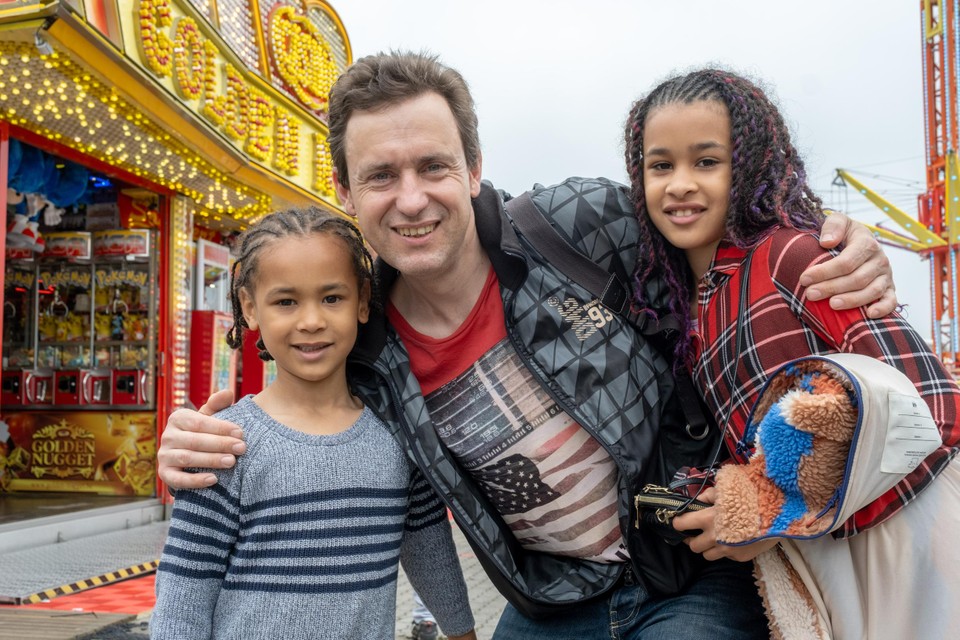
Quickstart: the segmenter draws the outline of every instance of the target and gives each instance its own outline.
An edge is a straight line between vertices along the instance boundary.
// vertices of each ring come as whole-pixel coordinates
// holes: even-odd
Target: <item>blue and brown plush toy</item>
[[[832,514],[843,477],[858,417],[851,386],[845,374],[826,361],[806,359],[783,369],[769,382],[749,421],[744,442],[754,442],[755,448],[747,464],[724,466],[717,474],[717,514],[715,523],[718,540],[727,543],[744,543],[772,536],[814,537],[826,531],[833,522]]]

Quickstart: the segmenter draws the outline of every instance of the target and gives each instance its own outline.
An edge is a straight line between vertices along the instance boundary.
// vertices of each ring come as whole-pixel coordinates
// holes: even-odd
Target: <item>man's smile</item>
[[[437,227],[436,223],[414,227],[397,228],[396,231],[401,235],[405,237],[420,237],[425,236],[432,232]]]

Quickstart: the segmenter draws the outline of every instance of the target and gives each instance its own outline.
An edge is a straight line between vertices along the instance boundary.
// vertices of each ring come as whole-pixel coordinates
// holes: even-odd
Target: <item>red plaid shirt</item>
[[[944,469],[957,452],[960,441],[960,389],[917,332],[896,313],[880,320],[867,319],[862,309],[835,311],[824,301],[808,301],[798,276],[808,267],[830,258],[830,253],[822,249],[814,235],[781,228],[756,247],[750,269],[749,308],[738,313],[742,262],[747,253],[725,242],[719,246],[712,265],[699,284],[699,336],[694,337],[695,362],[694,377],[712,412],[722,421],[732,409],[726,432],[727,445],[736,460],[744,461],[746,456],[735,449],[744,431],[748,415],[770,373],[785,363],[805,355],[843,352],[870,355],[902,371],[915,383],[918,391],[928,405],[941,433],[943,445],[891,490],[859,511],[833,534],[839,538],[847,537],[886,521],[912,500]],[[742,346],[731,402],[728,370],[736,363],[736,327],[740,325]]]

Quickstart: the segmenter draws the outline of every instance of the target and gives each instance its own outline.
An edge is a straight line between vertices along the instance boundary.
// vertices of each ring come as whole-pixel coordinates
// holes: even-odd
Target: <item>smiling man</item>
[[[592,304],[586,292],[550,264],[517,232],[504,210],[504,196],[480,181],[482,162],[473,101],[460,74],[427,55],[379,54],[358,60],[338,81],[331,94],[330,141],[339,196],[378,255],[385,313],[369,319],[350,363],[354,390],[388,425],[453,514],[493,582],[509,601],[494,637],[503,639],[572,638],[766,638],[766,622],[748,565],[725,560],[697,565],[674,590],[662,587],[674,567],[630,533],[629,498],[653,466],[659,431],[684,424],[666,361],[628,321],[609,313],[603,326],[587,332],[571,324],[566,302]],[[572,179],[554,187],[537,189],[533,201],[552,215],[555,229],[589,258],[627,278],[637,257],[637,227],[625,188],[604,179]],[[209,485],[212,474],[185,474],[183,467],[228,467],[243,450],[238,427],[183,409],[170,416],[158,457],[161,477],[174,488]],[[848,235],[845,253],[809,275],[824,295],[843,291],[848,306],[872,303],[871,313],[886,314],[895,304],[888,263],[866,230],[837,217],[823,236]],[[211,399],[203,413],[220,409],[230,398],[226,392]]]

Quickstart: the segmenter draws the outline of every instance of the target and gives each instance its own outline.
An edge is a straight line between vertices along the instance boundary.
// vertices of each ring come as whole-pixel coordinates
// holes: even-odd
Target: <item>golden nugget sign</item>
[[[139,50],[144,66],[165,84],[170,85],[182,102],[196,112],[246,154],[298,183],[327,197],[333,197],[332,164],[324,135],[313,118],[304,117],[254,85],[253,75],[228,61],[212,38],[208,37],[195,19],[183,14],[171,0],[139,0],[138,11]],[[271,51],[278,73],[291,90],[307,107],[316,112],[326,112],[328,92],[338,73],[328,46],[310,21],[297,15],[292,7],[282,7],[271,12],[269,26]]]
[[[95,471],[94,462],[96,455],[96,443],[94,434],[78,426],[70,424],[64,420],[57,424],[48,426],[38,431],[33,435],[32,450],[32,473],[36,477],[52,476],[62,478],[74,476],[91,477]]]

